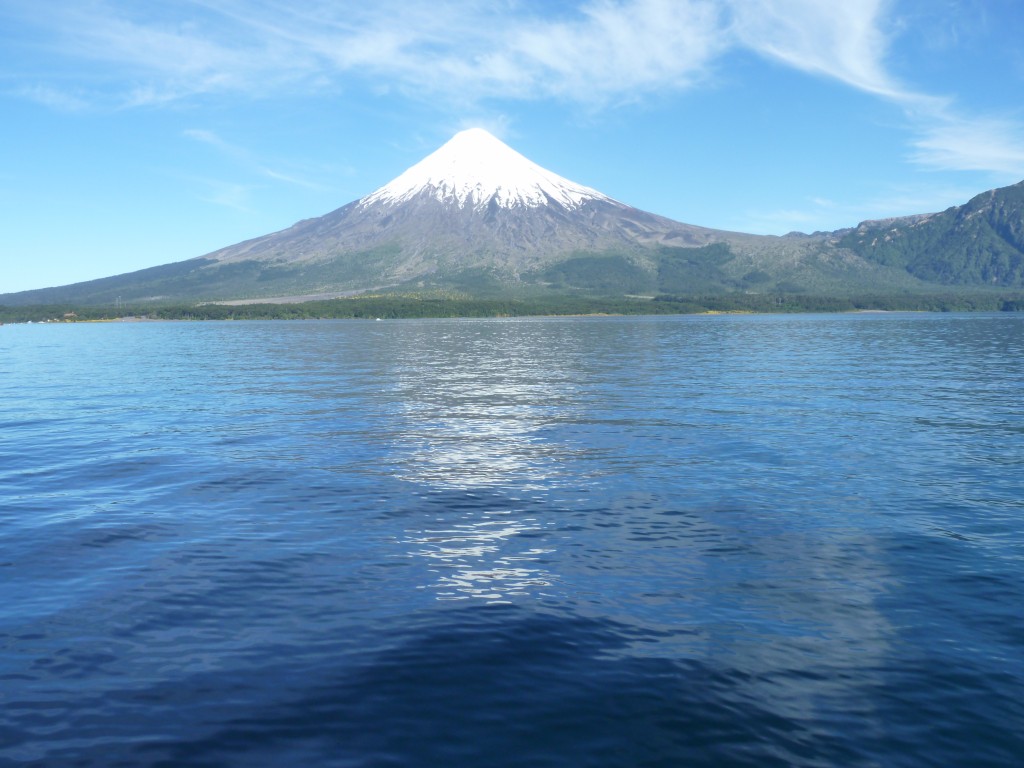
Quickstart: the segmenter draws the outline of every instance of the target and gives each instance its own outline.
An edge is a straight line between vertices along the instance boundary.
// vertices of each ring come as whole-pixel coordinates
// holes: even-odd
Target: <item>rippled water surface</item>
[[[880,315],[335,322],[93,324],[0,327],[0,764],[107,766],[341,766],[1020,765],[1024,742],[1024,316]]]

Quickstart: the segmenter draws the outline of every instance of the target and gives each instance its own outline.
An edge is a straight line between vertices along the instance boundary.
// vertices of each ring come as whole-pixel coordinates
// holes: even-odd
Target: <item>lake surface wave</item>
[[[631,766],[1018,765],[1024,744],[1024,317],[1009,315],[863,315],[34,325],[0,327],[0,764],[107,766]]]

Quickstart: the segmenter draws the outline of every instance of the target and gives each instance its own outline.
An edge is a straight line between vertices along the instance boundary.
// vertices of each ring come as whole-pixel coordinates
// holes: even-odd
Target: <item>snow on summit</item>
[[[569,209],[578,208],[586,200],[602,200],[612,202],[610,198],[593,189],[575,183],[537,165],[496,138],[484,129],[474,128],[460,132],[437,150],[387,184],[359,201],[360,208],[376,203],[395,204],[407,202],[425,193],[441,202],[451,202],[462,208],[469,206],[475,209],[486,207],[493,198],[498,205],[507,208],[523,207],[536,208],[553,202]]]

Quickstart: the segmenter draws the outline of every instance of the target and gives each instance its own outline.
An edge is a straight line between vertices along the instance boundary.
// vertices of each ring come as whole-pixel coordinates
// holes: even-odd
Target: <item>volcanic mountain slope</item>
[[[207,257],[222,263],[256,260],[277,264],[327,263],[343,254],[367,254],[357,266],[375,281],[398,282],[472,268],[487,269],[509,281],[577,252],[633,250],[654,244],[698,246],[722,240],[723,232],[682,224],[627,206],[591,188],[574,183],[535,164],[480,128],[461,132],[435,152],[375,192],[323,217],[300,222],[287,230],[214,252]]]
[[[925,251],[935,242],[943,243],[941,230],[929,230],[926,242],[896,255],[878,247],[869,221],[856,230],[780,237],[748,235],[693,226],[641,211],[540,167],[480,128],[457,133],[448,143],[375,192],[323,216],[299,222],[288,229],[234,245],[194,259],[73,285],[0,295],[0,304],[131,302],[333,297],[380,289],[425,292],[454,290],[473,295],[510,295],[534,292],[569,292],[607,295],[738,291],[843,294],[866,291],[929,290],[947,273],[922,266],[922,260],[952,260],[958,256]],[[985,218],[994,230],[1013,234],[1000,258],[1012,259],[1023,220],[1016,197]],[[901,242],[918,244],[914,218],[897,224],[911,234]],[[949,227],[956,216],[947,212],[934,218]],[[1005,273],[1017,282],[1015,267]]]

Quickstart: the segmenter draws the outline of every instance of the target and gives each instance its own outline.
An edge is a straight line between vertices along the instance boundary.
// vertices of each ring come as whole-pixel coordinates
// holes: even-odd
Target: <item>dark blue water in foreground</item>
[[[23,326],[0,327],[0,763],[63,766],[825,766],[1020,765],[1024,754],[1024,316],[944,315],[808,316]]]

